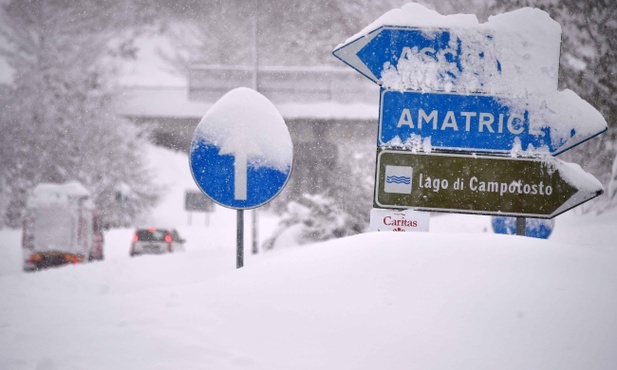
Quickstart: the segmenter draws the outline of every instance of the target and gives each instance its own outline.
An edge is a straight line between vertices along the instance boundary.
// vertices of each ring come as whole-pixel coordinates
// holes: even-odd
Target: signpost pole
[[[252,215],[252,254],[257,254],[259,250],[258,249],[258,230],[259,226],[258,219],[258,213],[256,209],[254,209]]]
[[[253,52],[253,65],[254,69],[253,73],[252,86],[255,91],[259,91],[258,86],[259,59],[258,48],[257,16],[253,13],[252,26]],[[259,216],[257,208],[252,211],[252,254],[258,254],[258,218]]]
[[[516,217],[516,235],[525,236],[526,236],[526,218],[524,217]]]
[[[237,269],[243,267],[244,245],[244,218],[243,209],[239,209],[237,212],[237,246],[236,265]]]

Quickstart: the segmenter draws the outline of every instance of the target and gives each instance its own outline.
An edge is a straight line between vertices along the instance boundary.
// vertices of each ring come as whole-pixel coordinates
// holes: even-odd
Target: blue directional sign
[[[600,126],[595,134],[578,135],[576,128],[581,122],[572,122],[571,128],[567,132],[567,137],[554,137],[552,127],[557,123],[563,127],[567,122],[534,122],[535,131],[530,130],[530,120],[529,111],[508,105],[511,100],[485,95],[466,95],[443,93],[426,93],[410,91],[394,91],[382,89],[379,124],[378,146],[408,149],[423,144],[427,139],[431,148],[439,150],[490,153],[509,153],[516,148],[523,150],[545,148],[552,154],[558,154],[582,142],[603,132],[607,128]],[[523,102],[519,105],[526,106]]]
[[[291,138],[282,117],[267,98],[255,91],[247,88],[238,88],[228,93],[219,100],[204,117],[197,127],[190,151],[190,167],[195,181],[199,188],[216,203],[234,209],[248,209],[260,206],[270,201],[282,190],[290,177],[292,164],[292,145]]]
[[[601,194],[601,183],[584,172],[572,173],[572,168],[546,154],[557,155],[608,130],[606,121],[598,111],[570,90],[557,91],[559,30],[545,22],[547,37],[536,41],[523,24],[502,27],[500,19],[493,25],[438,27],[419,27],[396,25],[379,25],[407,14],[405,23],[427,24],[422,18],[423,7],[416,8],[402,7],[396,17],[384,16],[333,50],[333,55],[381,87],[377,148],[378,152],[374,204],[375,208],[410,208],[418,210],[478,213],[506,216],[551,218]],[[550,182],[554,182],[546,192],[540,189]]]
[[[193,141],[190,159],[190,163],[195,181],[203,192],[218,204],[235,209],[248,209],[257,207],[266,203],[276,196],[285,185],[290,175],[290,169],[284,171],[274,168],[248,165],[246,156],[240,153],[221,154],[221,148],[204,140]]]
[[[551,219],[526,218],[525,223],[526,227],[525,232],[525,236],[543,239],[547,239],[551,235],[554,228],[555,220]],[[491,219],[491,225],[494,232],[499,234],[516,235],[516,217],[493,216]]]
[[[480,43],[476,37],[474,45],[463,45],[462,39],[449,30],[437,28],[427,28],[423,29],[399,26],[382,26],[376,30],[344,44],[333,51],[333,55],[379,85],[385,65],[397,67],[399,60],[417,57],[430,61],[439,62],[441,66],[445,66],[438,77],[456,79],[463,70],[462,59],[474,59],[473,67],[483,74],[492,73],[501,74],[501,63],[490,51],[493,37],[489,34],[482,34],[483,39]],[[463,51],[467,47],[467,51],[472,50],[475,55],[470,55]]]

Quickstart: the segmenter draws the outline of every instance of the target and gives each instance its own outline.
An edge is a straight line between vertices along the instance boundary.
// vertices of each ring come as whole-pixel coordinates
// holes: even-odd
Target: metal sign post
[[[237,211],[237,232],[236,255],[236,268],[240,268],[243,267],[244,261],[244,214],[242,208]]]
[[[517,217],[516,220],[516,234],[520,236],[525,236],[526,234],[526,218],[524,217]]]
[[[259,214],[256,208],[252,212],[252,254],[257,254],[259,250],[258,246],[259,232],[258,234],[259,226]]]
[[[293,147],[290,134],[282,116],[268,99],[254,90],[247,88],[238,88],[229,92],[216,102],[204,116],[196,129],[189,158],[191,171],[194,179],[200,190],[217,204],[237,210],[237,268],[243,267],[244,231],[244,217],[243,210],[256,208],[268,202],[280,193],[289,180],[293,159]]]
[[[252,23],[252,42],[253,46],[252,50],[253,58],[253,64],[252,87],[255,91],[259,91],[259,61],[258,38],[258,29],[257,14],[253,12]],[[259,213],[258,209],[253,209],[251,213],[252,213],[252,253],[257,255],[258,251],[258,240],[259,236],[258,227],[258,221]],[[257,3],[255,0],[255,6]]]

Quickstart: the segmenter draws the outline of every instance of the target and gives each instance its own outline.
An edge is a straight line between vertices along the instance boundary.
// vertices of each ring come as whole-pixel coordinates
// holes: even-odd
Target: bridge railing
[[[271,67],[263,66],[258,68],[256,80],[258,91],[276,103],[309,103],[328,102],[377,104],[379,99],[378,86],[356,72],[348,68],[316,67],[285,67],[279,66]],[[215,101],[228,91],[237,87],[253,87],[255,70],[252,66],[195,65],[190,69],[188,78],[189,100],[198,101]]]

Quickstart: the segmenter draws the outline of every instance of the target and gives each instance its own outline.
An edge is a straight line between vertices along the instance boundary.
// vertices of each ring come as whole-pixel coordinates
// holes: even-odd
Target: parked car
[[[181,238],[176,229],[154,228],[143,228],[135,230],[130,250],[130,256],[134,256],[144,254],[158,254],[171,253],[184,250],[184,246],[185,240]]]

